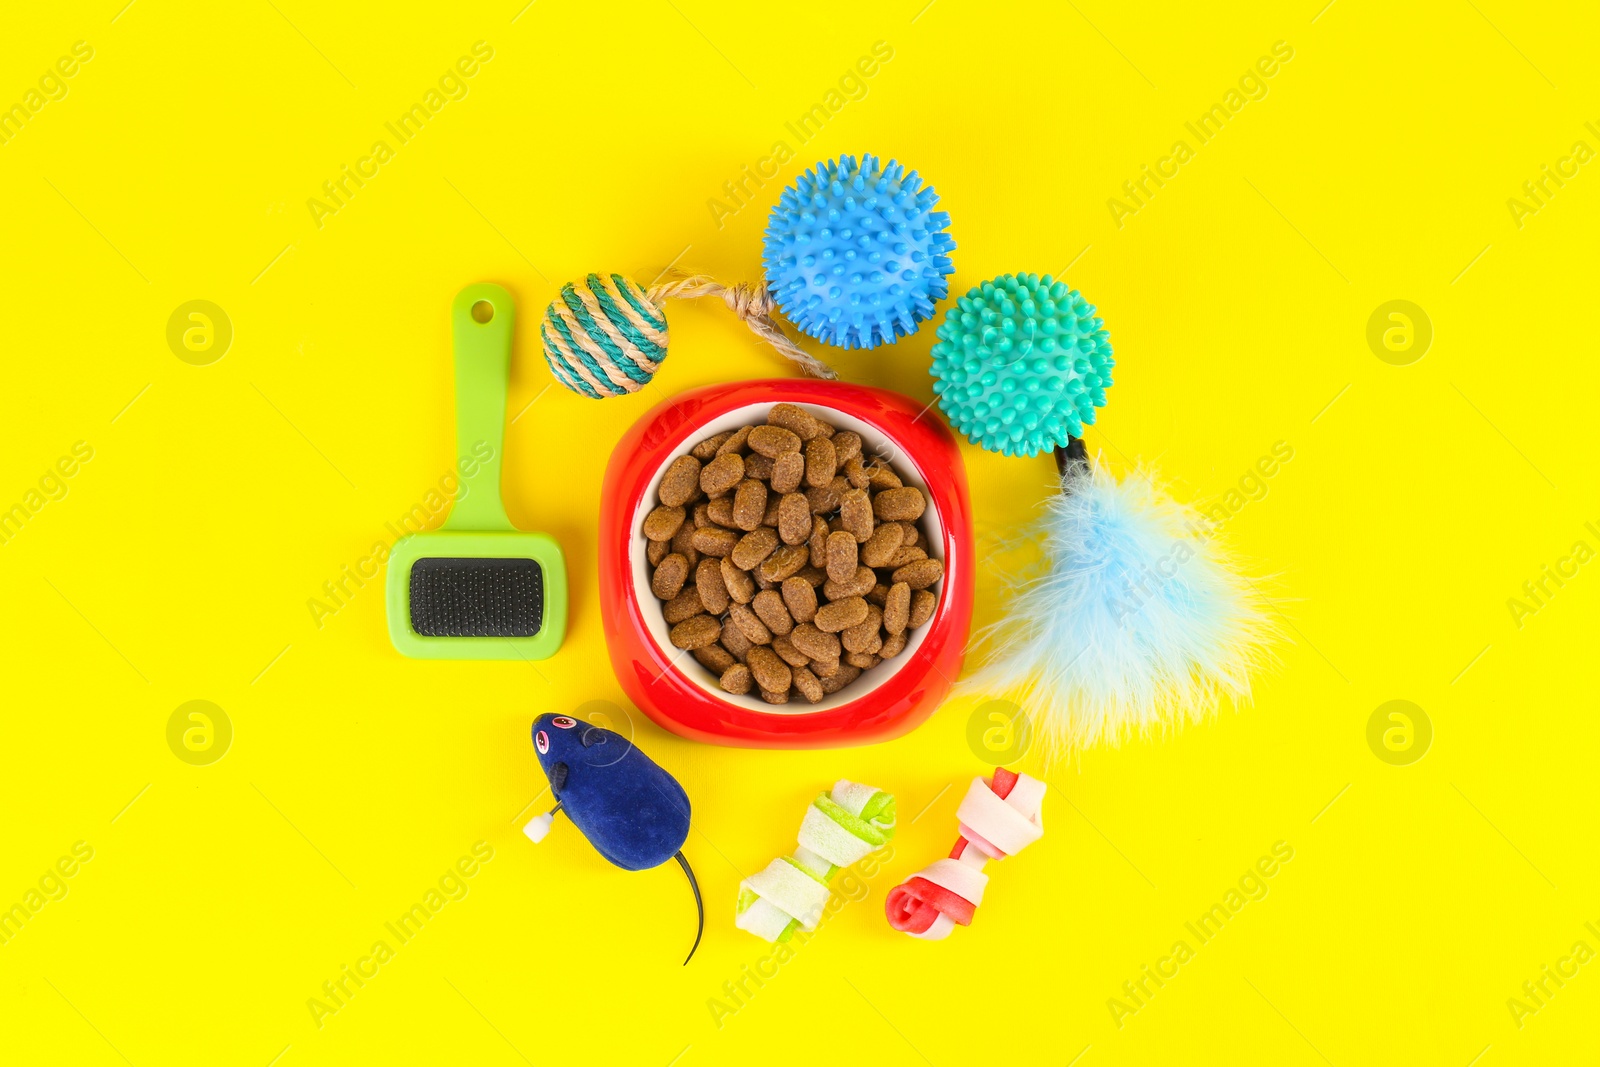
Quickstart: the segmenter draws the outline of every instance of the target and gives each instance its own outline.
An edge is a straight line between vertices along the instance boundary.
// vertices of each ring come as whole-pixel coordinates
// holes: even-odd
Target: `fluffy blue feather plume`
[[[1235,570],[1215,540],[1211,522],[1159,490],[1145,473],[1131,474],[1120,482],[1100,465],[1072,463],[1063,476],[1063,492],[1054,494],[1038,537],[1050,560],[1046,574],[1025,584],[1009,604],[1006,617],[978,634],[989,661],[962,684],[961,691],[1009,697],[1026,711],[1048,759],[1059,757],[1104,740],[1115,744],[1130,733],[1157,732],[1205,717],[1224,700],[1247,701],[1252,671],[1261,664],[1274,633],[1254,585]]]

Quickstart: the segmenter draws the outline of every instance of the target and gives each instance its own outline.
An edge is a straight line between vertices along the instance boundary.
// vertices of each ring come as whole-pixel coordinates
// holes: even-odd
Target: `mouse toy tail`
[[[696,878],[683,852],[680,850],[674,854],[677,861],[685,873],[693,891],[697,908],[698,920],[696,938],[689,954],[684,962],[685,966],[693,956],[698,947],[703,933],[704,923],[704,911],[702,898]]]

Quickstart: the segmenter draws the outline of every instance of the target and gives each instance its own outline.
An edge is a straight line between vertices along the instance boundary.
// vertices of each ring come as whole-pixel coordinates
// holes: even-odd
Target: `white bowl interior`
[[[785,705],[769,705],[757,695],[736,695],[724,691],[711,671],[700,664],[691,653],[671,646],[668,625],[662,615],[662,604],[651,590],[652,569],[646,555],[648,543],[642,532],[643,519],[659,502],[656,494],[667,466],[693,445],[716,434],[763,421],[774,403],[744,405],[688,430],[668,451],[668,458],[652,475],[633,515],[630,554],[634,593],[649,633],[662,653],[671,657],[674,670],[715,699],[746,710],[771,714],[810,714],[828,711],[867,696],[906,665],[924,640],[931,623],[910,631],[906,647],[900,654],[863,673],[856,681],[813,705],[797,699]],[[855,431],[862,438],[864,455],[882,455],[906,485],[914,485],[928,495],[927,476],[912,457],[881,429],[825,405],[797,404],[839,430]],[[930,504],[919,523],[931,546],[943,549],[944,535],[941,518],[929,495]],[[942,582],[932,588],[940,596]]]

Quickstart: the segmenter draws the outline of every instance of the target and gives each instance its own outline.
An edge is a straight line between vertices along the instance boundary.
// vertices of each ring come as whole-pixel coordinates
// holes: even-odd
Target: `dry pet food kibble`
[[[881,457],[871,454],[856,431],[840,431],[801,406],[785,403],[771,407],[764,422],[719,432],[696,442],[669,464],[638,532],[644,537],[652,592],[660,602],[672,646],[689,651],[724,691],[780,706],[796,700],[814,705],[904,650],[913,632],[934,616],[945,566],[931,554],[936,546],[919,525],[929,499]]]

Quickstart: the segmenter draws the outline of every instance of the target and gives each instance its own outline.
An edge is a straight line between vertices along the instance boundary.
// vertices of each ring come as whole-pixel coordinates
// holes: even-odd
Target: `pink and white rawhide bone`
[[[890,892],[886,904],[887,921],[896,929],[924,939],[943,939],[957,925],[970,925],[976,908],[981,903],[988,878],[982,869],[988,861],[1014,854],[1042,837],[1042,802],[1047,786],[1037,779],[997,767],[991,780],[974,779],[957,812],[961,835],[948,858],[940,859]]]

